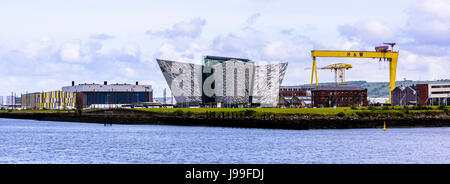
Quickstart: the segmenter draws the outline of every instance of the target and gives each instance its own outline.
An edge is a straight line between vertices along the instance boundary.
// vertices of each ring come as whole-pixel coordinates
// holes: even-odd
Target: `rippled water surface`
[[[230,128],[142,125],[115,125],[106,127],[102,124],[55,122],[28,120],[0,119],[0,163],[450,163],[450,128],[391,128],[384,132],[380,129],[315,130],[287,130]]]

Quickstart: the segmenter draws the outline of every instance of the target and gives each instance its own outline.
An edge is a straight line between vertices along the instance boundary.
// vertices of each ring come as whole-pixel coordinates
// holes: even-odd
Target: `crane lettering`
[[[353,56],[352,55],[352,53],[351,52],[347,52],[347,57],[358,57],[359,55],[359,57],[363,57],[364,55],[364,53],[363,52],[359,52],[359,54],[358,54],[355,52],[353,52]]]

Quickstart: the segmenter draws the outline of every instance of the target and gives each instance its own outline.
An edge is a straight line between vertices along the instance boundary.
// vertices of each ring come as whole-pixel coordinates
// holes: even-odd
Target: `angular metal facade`
[[[179,62],[164,60],[156,59],[166,80],[170,88],[175,99],[178,104],[183,104],[188,106],[195,105],[199,105],[202,101],[202,85],[202,65],[191,64]]]
[[[253,103],[258,103],[265,107],[273,107],[277,106],[279,98],[279,88],[281,84],[285,74],[287,67],[287,63],[280,63],[278,64],[273,64],[256,66],[255,74],[255,78],[253,88]]]
[[[230,107],[238,105],[250,106],[250,104],[259,104],[262,106],[274,107],[278,104],[279,88],[284,76],[287,67],[287,63],[272,64],[264,65],[256,65],[249,60],[239,60],[235,58],[231,58],[227,60],[222,57],[214,61],[215,57],[206,57],[204,66],[186,63],[157,59],[157,61],[166,80],[179,106],[206,105],[214,103],[223,105],[225,107]]]

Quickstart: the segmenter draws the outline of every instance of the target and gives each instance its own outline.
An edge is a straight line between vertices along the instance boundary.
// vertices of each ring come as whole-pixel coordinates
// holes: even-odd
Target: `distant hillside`
[[[376,82],[356,81],[349,81],[345,83],[348,85],[352,85],[359,86],[363,88],[367,88],[368,92],[368,97],[375,98],[388,98],[389,96],[389,82]],[[414,81],[410,80],[400,81],[396,81],[396,86],[410,86],[416,84],[432,83],[445,82],[450,82],[450,79],[441,79],[443,80],[431,81]],[[332,85],[335,83],[319,83],[319,85]],[[310,84],[305,84],[308,85]]]

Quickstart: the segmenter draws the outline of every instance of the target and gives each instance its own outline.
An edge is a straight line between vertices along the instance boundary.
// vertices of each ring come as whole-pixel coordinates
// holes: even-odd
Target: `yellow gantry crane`
[[[311,53],[313,60],[311,79],[311,86],[313,83],[315,74],[316,80],[316,85],[318,85],[317,71],[316,60],[317,57],[337,57],[360,58],[373,58],[373,59],[377,58],[386,60],[390,63],[389,72],[390,85],[389,94],[389,99],[386,103],[391,104],[391,92],[395,87],[396,72],[397,66],[398,56],[398,52],[394,52],[393,48],[396,43],[383,43],[392,47],[392,50],[387,50],[389,46],[379,47],[374,48],[377,51],[341,51],[319,50],[312,50]]]
[[[344,63],[335,63],[337,64],[333,64],[320,68],[321,69],[327,69],[334,70],[335,76],[335,83],[338,84],[345,84],[345,70],[349,70],[347,69],[352,68],[352,65]]]

